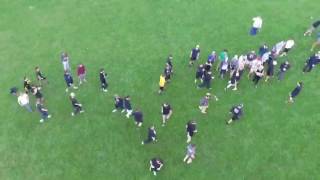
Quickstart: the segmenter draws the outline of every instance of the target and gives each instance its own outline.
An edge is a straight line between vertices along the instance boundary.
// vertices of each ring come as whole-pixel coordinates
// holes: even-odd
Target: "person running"
[[[287,103],[294,103],[294,98],[296,98],[300,93],[303,87],[303,82],[298,82],[297,85],[292,92],[289,93],[289,97]]]
[[[258,66],[260,67],[255,71],[255,74],[253,80],[255,87],[257,88],[258,83],[260,80],[264,75],[264,69],[263,65]]]
[[[194,63],[194,62],[198,60],[200,55],[200,47],[199,45],[195,45],[197,46],[191,50],[189,64],[190,68]]]
[[[77,74],[79,81],[79,85],[80,85],[84,82],[86,82],[86,69],[84,65],[83,64],[79,64],[77,70]]]
[[[36,79],[38,80],[40,86],[42,86],[42,82],[48,83],[47,79],[42,73],[39,67],[37,65],[35,68]]]
[[[75,97],[75,93],[71,92],[70,95],[70,100],[73,107],[73,112],[70,114],[73,116],[77,115],[75,114],[83,113],[84,111],[81,103],[79,103],[77,99]]]
[[[101,89],[105,92],[109,91],[108,90],[107,87],[108,89],[107,75],[104,70],[105,69],[101,68],[99,74],[100,81],[101,87]]]
[[[40,123],[42,123],[46,120],[50,118],[51,118],[51,116],[48,111],[49,110],[45,108],[42,103],[37,102],[36,105],[37,110],[38,110],[41,115]]]
[[[162,160],[159,158],[154,158],[150,160],[150,169],[149,167],[150,171],[154,174],[155,177],[159,171],[160,171],[164,164],[163,160]]]
[[[260,30],[262,27],[263,20],[262,19],[260,16],[256,16],[258,17],[255,17],[252,19],[253,23],[250,31],[250,35],[253,36],[257,35]]]
[[[132,113],[132,114],[134,118],[135,124],[138,126],[136,127],[141,127],[143,122],[143,114],[141,110],[139,109],[136,110],[136,111]]]
[[[310,28],[308,28],[304,34],[304,36],[311,36],[311,35],[320,25],[320,20],[319,20],[317,21],[316,21],[312,24]]]
[[[156,131],[154,126],[152,126],[148,128],[148,138],[141,143],[142,145],[147,144],[151,142],[157,142],[157,138]]]
[[[163,93],[166,82],[165,75],[161,74],[160,76],[159,83],[159,89],[158,93],[161,94]]]
[[[115,95],[114,98],[114,103],[115,109],[111,112],[117,112],[118,110],[121,111],[122,114],[125,110],[124,109],[124,99],[121,97],[117,95]]]
[[[211,94],[210,93],[206,93],[206,95],[200,100],[199,107],[201,113],[206,114],[207,112],[207,110],[209,106],[209,101],[211,97]],[[214,95],[215,100],[218,101],[218,100],[217,96]]]
[[[280,65],[280,69],[278,73],[278,79],[279,81],[283,80],[285,73],[290,69],[290,65],[288,61],[286,61]]]
[[[192,138],[197,131],[197,125],[196,121],[192,120],[193,121],[189,121],[186,126],[187,138],[187,143],[190,143],[192,139]]]
[[[193,144],[188,144],[187,146],[187,150],[186,155],[183,160],[185,162],[188,164],[191,164],[192,162],[195,158],[196,150],[196,146]]]
[[[64,71],[67,72],[71,72],[71,69],[69,63],[69,57],[67,53],[65,52],[64,51],[61,55],[61,60],[63,67]]]
[[[244,105],[242,104],[234,106],[233,106],[230,111],[231,116],[231,120],[230,118],[227,122],[228,125],[232,123],[232,122],[240,119],[240,118],[243,114],[243,109]]]
[[[232,87],[235,87],[231,90],[235,91],[237,90],[237,86],[238,82],[240,79],[240,75],[241,75],[239,71],[239,69],[238,69],[234,71],[231,77],[230,81],[228,81],[228,84],[226,88],[225,87],[225,91],[228,91],[226,90]]]
[[[315,47],[316,48],[318,46],[320,46],[320,32],[317,33],[317,38],[315,42],[313,43],[310,51],[313,51]]]
[[[161,108],[162,120],[162,126],[165,126],[168,121],[170,118],[173,112],[173,111],[169,103],[163,103]]]
[[[73,79],[70,73],[69,72],[65,72],[64,77],[65,81],[67,86],[66,91],[67,92],[70,90],[68,89],[72,87],[74,89],[78,89],[78,87],[76,86],[74,86],[73,81]]]
[[[28,112],[32,112],[32,109],[29,101],[29,97],[27,93],[23,92],[19,93],[18,94],[18,103],[20,106],[25,108]]]
[[[133,111],[132,108],[131,104],[131,100],[130,96],[126,96],[124,100],[124,109],[126,113],[126,117],[129,118],[131,115]]]
[[[203,66],[203,64],[200,64],[198,67],[197,71],[196,72],[196,76],[194,82],[196,85],[198,81],[199,79],[202,84],[202,78],[204,74],[205,70]]]

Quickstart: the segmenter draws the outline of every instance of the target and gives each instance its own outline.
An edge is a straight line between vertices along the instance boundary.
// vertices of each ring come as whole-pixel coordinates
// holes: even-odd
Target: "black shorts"
[[[288,53],[290,50],[290,48],[284,48],[283,52]]]
[[[159,88],[162,92],[164,89],[164,87],[159,87]]]
[[[188,131],[187,134],[192,137],[194,134],[194,132],[192,131]]]
[[[267,76],[273,76],[274,72],[274,70],[272,69],[268,69],[267,72]]]
[[[233,114],[232,119],[233,120],[239,120],[239,116],[235,114]]]

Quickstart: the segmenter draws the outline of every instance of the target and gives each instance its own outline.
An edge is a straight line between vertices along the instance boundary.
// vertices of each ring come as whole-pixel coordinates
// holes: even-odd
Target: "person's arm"
[[[22,105],[22,103],[20,98],[18,98],[18,103],[21,107]]]

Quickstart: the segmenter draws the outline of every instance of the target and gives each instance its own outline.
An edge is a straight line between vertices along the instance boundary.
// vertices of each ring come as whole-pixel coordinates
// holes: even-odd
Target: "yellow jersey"
[[[162,75],[160,75],[159,85],[160,87],[164,87],[165,85],[165,81],[166,83],[165,77]]]

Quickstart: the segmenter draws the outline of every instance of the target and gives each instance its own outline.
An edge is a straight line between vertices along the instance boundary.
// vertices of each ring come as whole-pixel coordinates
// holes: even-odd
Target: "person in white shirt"
[[[282,41],[278,42],[274,47],[273,45],[272,52],[273,56],[276,57],[279,55],[280,55],[280,54],[284,48],[286,44],[286,41]]]
[[[29,97],[27,93],[19,93],[18,97],[18,101],[19,105],[25,108],[30,112],[32,112],[32,109],[29,102]]]
[[[253,21],[252,27],[250,31],[250,35],[254,36],[257,35],[257,34],[262,27],[263,20],[262,19],[260,16],[256,16],[258,17],[255,17],[252,19]]]
[[[290,39],[291,40],[286,41],[284,48],[284,49],[281,54],[280,57],[284,56],[288,55],[287,54],[292,48],[295,44],[294,40]]]

